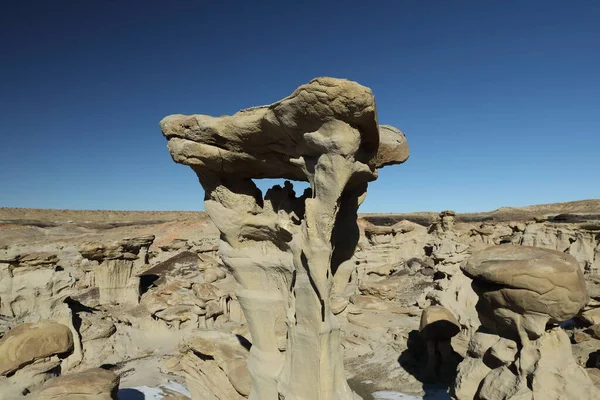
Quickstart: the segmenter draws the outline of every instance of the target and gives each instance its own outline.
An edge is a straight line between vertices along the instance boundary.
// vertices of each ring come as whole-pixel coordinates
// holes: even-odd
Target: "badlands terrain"
[[[64,398],[47,382],[64,379],[53,387],[77,385],[91,372],[97,379],[110,370],[94,391],[118,392],[121,399],[162,398],[189,398],[192,391],[203,391],[208,399],[243,399],[250,394],[251,380],[245,363],[253,342],[235,291],[235,280],[218,256],[219,232],[204,212],[141,212],[52,210],[0,208],[0,336],[0,399],[12,399],[31,392],[45,398]],[[590,299],[584,309],[558,329],[566,331],[574,360],[600,388],[600,247],[600,200],[582,201],[517,208],[503,208],[491,212],[458,214],[452,212],[399,214],[359,214],[360,239],[355,254],[339,267],[334,280],[332,310],[340,324],[344,367],[351,388],[365,399],[402,393],[429,398],[450,398],[446,391],[461,390],[455,383],[458,363],[474,357],[468,343],[480,324],[475,306],[477,299],[469,278],[458,268],[473,254],[490,246],[507,243],[551,249],[572,255],[580,265]],[[418,333],[422,312],[432,305],[444,306],[455,318],[459,328],[451,340],[451,354],[440,370],[430,372],[425,337]],[[29,323],[28,354],[11,349],[10,331]],[[276,344],[283,353],[286,347],[285,324],[276,325]]]
[[[358,210],[380,168],[406,163],[410,153],[405,135],[395,126],[379,125],[373,91],[351,80],[322,77],[300,86],[288,96],[270,105],[244,109],[230,116],[172,114],[158,123],[173,160],[194,170],[204,191],[204,213],[139,213],[0,209],[0,400],[27,397],[34,399],[137,400],[147,397],[204,400],[339,400],[416,398],[470,400],[592,400],[600,398],[599,379],[600,349],[600,208],[597,200],[520,208],[504,208],[488,213],[456,215],[452,210],[418,214],[358,215]],[[260,178],[285,179],[263,193],[253,181]],[[298,194],[289,180],[306,182],[310,186]]]

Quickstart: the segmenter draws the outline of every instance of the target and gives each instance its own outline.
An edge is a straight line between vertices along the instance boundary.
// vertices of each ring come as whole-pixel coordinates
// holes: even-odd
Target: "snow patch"
[[[445,390],[441,389],[437,389],[433,390],[428,390],[424,396],[411,395],[395,391],[380,391],[372,393],[373,397],[377,400],[449,400],[450,398],[448,394]]]

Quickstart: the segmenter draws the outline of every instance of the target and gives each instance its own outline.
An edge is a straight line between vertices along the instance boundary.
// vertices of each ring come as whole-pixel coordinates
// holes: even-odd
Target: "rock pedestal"
[[[473,279],[473,286],[479,297],[477,310],[483,326],[474,334],[469,344],[467,356],[460,365],[452,395],[457,400],[484,399],[488,400],[497,399],[516,400],[533,399],[590,400],[600,398],[600,392],[593,384],[584,368],[578,365],[572,353],[570,341],[566,333],[559,327],[546,326],[566,321],[573,317],[585,304],[587,300],[583,278],[577,261],[571,256],[560,252],[524,246],[502,245],[489,248],[473,255],[462,268],[466,275]]]
[[[340,327],[334,315],[331,299],[333,279],[339,266],[352,256],[359,236],[356,220],[358,207],[366,195],[367,182],[377,179],[377,167],[405,162],[408,156],[408,148],[403,134],[395,128],[387,128],[380,134],[373,94],[369,89],[351,81],[329,78],[318,78],[300,87],[288,97],[271,105],[242,110],[232,116],[214,117],[203,115],[172,115],[163,119],[160,124],[173,160],[192,167],[205,191],[205,210],[221,233],[220,255],[226,267],[233,272],[238,285],[236,294],[249,326],[253,343],[248,360],[248,368],[254,383],[250,399],[323,400],[341,400],[355,398],[345,379],[340,346]],[[297,197],[290,182],[275,186],[263,196],[252,180],[258,178],[280,178],[310,182],[310,188]],[[286,326],[288,340],[285,353],[280,352],[275,332]]]
[[[433,377],[437,375],[439,369],[443,369],[445,365],[452,365],[452,360],[453,352],[450,340],[460,332],[460,326],[452,313],[442,306],[430,306],[424,310],[421,316],[419,331],[422,338],[425,340],[428,352],[427,357],[426,376]]]
[[[99,289],[100,304],[124,304],[135,305],[139,303],[140,291],[140,279],[138,275],[147,265],[147,258],[148,250],[153,242],[155,237],[151,235],[125,239],[107,244],[99,243],[88,243],[81,247],[80,252],[85,259],[98,262],[98,266],[94,270],[94,283]]]

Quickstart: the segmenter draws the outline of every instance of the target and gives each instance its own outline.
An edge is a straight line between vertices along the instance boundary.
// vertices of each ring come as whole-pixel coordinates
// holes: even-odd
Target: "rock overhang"
[[[307,181],[306,159],[328,153],[353,152],[357,163],[365,165],[361,169],[368,174],[367,181],[377,179],[377,168],[402,163],[408,159],[409,153],[408,145],[404,134],[394,127],[378,124],[375,99],[370,89],[357,83],[343,79],[321,77],[301,86],[289,96],[270,105],[244,109],[230,116],[213,117],[205,115],[188,115],[176,114],[165,117],[160,123],[162,133],[168,140],[168,147],[174,161],[191,166],[197,174],[209,172],[220,176],[233,175],[241,179],[278,178]],[[352,147],[354,136],[358,137],[357,148]]]

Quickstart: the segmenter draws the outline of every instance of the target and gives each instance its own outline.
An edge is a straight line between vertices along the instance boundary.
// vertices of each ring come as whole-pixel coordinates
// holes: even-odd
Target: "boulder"
[[[578,364],[573,354],[569,337],[559,326],[546,330],[546,322],[562,322],[574,316],[587,300],[583,278],[577,262],[572,256],[552,250],[522,246],[504,245],[486,249],[473,255],[461,269],[474,280],[473,286],[479,297],[477,308],[483,326],[472,336],[465,359],[461,362],[451,394],[455,400],[485,399],[522,400],[526,399],[589,400],[600,398],[600,393],[583,367]]]
[[[60,376],[47,381],[43,386],[40,391],[33,396],[33,400],[117,400],[117,394],[119,383],[119,377],[110,371],[99,368],[95,368],[86,371]]]
[[[183,364],[184,372],[190,381],[204,381],[196,374],[199,372],[204,375],[212,373],[215,379],[222,374],[226,376],[231,386],[241,395],[246,396],[251,395],[252,381],[247,366],[247,361],[249,350],[245,345],[250,345],[244,339],[236,335],[215,331],[198,331],[183,340],[180,344],[180,350],[184,355],[185,360]],[[186,368],[190,365],[198,365],[202,367],[202,371],[187,371]],[[202,355],[205,360],[201,362],[193,357]],[[227,384],[221,384],[221,390],[227,391]],[[212,363],[216,364],[220,370],[216,369]]]
[[[35,323],[27,323],[16,326],[5,334],[0,340],[0,375],[6,375],[15,372],[20,368],[37,360],[49,357],[55,355],[68,355],[73,349],[74,345],[71,330],[67,326],[50,321],[44,320]]]
[[[482,324],[493,331],[515,335],[519,332],[526,332],[531,338],[537,338],[544,332],[547,323],[559,323],[574,317],[588,301],[583,275],[576,260],[571,256],[561,252],[533,247],[506,244],[488,248],[473,255],[461,268],[466,275],[473,279],[473,288],[479,296],[477,309]]]

